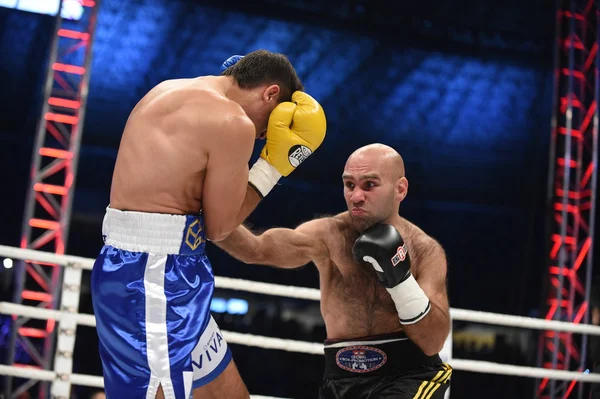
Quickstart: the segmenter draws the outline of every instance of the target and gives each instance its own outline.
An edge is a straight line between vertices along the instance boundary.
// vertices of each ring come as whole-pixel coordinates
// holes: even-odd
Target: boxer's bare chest
[[[328,328],[332,325],[337,330],[343,327],[345,333],[356,337],[388,333],[400,330],[400,325],[398,321],[394,304],[387,290],[379,283],[376,273],[370,265],[362,265],[353,260],[352,253],[352,247],[358,235],[349,226],[340,224],[339,234],[332,235],[329,244],[330,254],[329,277],[327,282],[323,281],[321,290],[325,289],[325,306],[324,313],[331,318]],[[410,251],[412,239],[410,234],[407,230],[405,240]],[[417,262],[413,262],[412,270],[418,267]]]

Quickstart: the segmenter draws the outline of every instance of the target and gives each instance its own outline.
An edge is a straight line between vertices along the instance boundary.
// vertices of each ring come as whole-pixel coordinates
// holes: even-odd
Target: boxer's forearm
[[[237,226],[241,225],[254,210],[258,205],[262,199],[262,198],[254,188],[248,185],[245,197],[238,215],[236,227]]]
[[[447,338],[450,328],[450,320],[448,312],[444,310],[434,302],[431,302],[431,308],[429,312],[423,319],[416,323],[411,325],[403,325],[403,328],[409,338],[427,355],[434,355],[440,352]]]
[[[237,259],[245,263],[266,265],[287,268],[291,268],[303,266],[311,261],[311,255],[314,250],[310,238],[291,229],[283,228],[276,228],[270,229],[259,235],[256,235],[244,226],[239,226],[225,239],[215,243],[218,246]]]
[[[235,258],[245,263],[258,263],[260,247],[260,239],[248,229],[241,225],[234,230],[224,239],[213,243]]]
[[[214,243],[220,242],[229,236],[237,227],[241,225],[252,212],[260,202],[262,198],[260,196],[251,186],[247,186],[246,193],[237,215],[233,213],[226,219],[213,217],[211,221],[206,220],[207,227],[206,234],[209,239]],[[207,215],[204,219],[208,219]]]

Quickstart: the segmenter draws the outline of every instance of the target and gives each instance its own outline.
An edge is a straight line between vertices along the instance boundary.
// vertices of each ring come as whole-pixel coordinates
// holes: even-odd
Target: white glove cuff
[[[422,289],[412,275],[409,278],[392,288],[387,288],[395,304],[401,324],[406,325],[415,324],[425,317],[429,312],[431,308],[430,300]]]
[[[272,190],[282,176],[277,170],[277,169],[270,164],[263,158],[259,158],[249,171],[249,183],[264,197]]]

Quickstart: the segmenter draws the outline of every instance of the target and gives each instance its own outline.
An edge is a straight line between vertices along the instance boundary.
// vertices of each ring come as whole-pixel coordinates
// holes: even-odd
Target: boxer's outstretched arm
[[[231,117],[221,128],[217,129],[211,141],[203,189],[202,199],[203,213],[205,221],[207,238],[212,241],[221,240],[243,222],[259,203],[260,197],[248,184],[248,163],[252,153],[255,137],[255,128],[253,124],[248,118]]]
[[[322,239],[323,221],[318,219],[304,223],[295,229],[279,228],[274,228],[267,230],[260,235],[256,235],[244,226],[240,226],[236,229],[225,239],[215,244],[237,259],[245,263],[266,265],[287,268],[295,268],[305,265],[309,262],[329,257],[328,249]]]
[[[422,245],[420,249],[422,256],[417,282],[430,300],[431,308],[428,314],[421,320],[414,324],[402,325],[409,338],[423,350],[425,354],[432,355],[437,354],[442,348],[448,335],[450,328],[449,306],[446,285],[447,263],[445,254],[440,244],[429,237]]]

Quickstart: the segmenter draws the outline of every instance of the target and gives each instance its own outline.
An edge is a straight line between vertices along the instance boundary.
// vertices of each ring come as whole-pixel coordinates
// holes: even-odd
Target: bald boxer
[[[293,67],[284,55],[257,50],[247,55],[230,58],[223,66],[222,75],[165,81],[154,88],[136,105],[125,126],[115,166],[108,208],[103,223],[104,245],[92,270],[92,292],[107,399],[165,398],[170,399],[188,399],[193,390],[193,398],[248,398],[249,394],[237,371],[229,349],[217,325],[209,314],[214,285],[212,266],[205,253],[206,240],[221,241],[243,221],[283,176],[287,176],[320,146],[325,137],[326,123],[324,112],[318,103],[306,93]],[[255,138],[266,138],[259,160],[249,169]]]
[[[357,149],[348,159],[342,177],[348,210],[335,216],[315,219],[302,224],[295,229],[272,228],[257,236],[242,225],[217,245],[233,256],[246,263],[268,265],[284,268],[297,268],[313,261],[320,273],[321,309],[327,332],[325,347],[326,370],[320,390],[320,398],[360,399],[365,398],[430,399],[442,398],[450,385],[451,367],[441,361],[438,352],[442,349],[450,329],[449,306],[446,291],[446,258],[441,245],[416,226],[399,215],[399,207],[409,191],[402,157],[392,148],[377,143]]]

